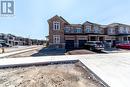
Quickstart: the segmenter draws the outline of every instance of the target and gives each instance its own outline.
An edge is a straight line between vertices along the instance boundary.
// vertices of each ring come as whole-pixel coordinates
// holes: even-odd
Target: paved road
[[[126,49],[122,49],[112,48],[111,49],[107,49],[103,50],[103,52],[110,53],[130,53],[130,50]]]
[[[28,53],[30,51],[31,51],[43,48],[43,46],[28,46],[30,47],[25,47],[21,49],[21,48],[18,50],[19,49],[15,50],[11,51],[13,52],[9,52],[1,54],[0,53],[0,58],[5,58],[15,55],[15,56],[20,57],[16,55],[19,55],[17,54]],[[26,56],[26,54],[24,55],[22,56]],[[32,53],[33,55],[33,52]],[[29,54],[27,54],[27,55],[28,55]]]
[[[4,48],[5,53],[7,53],[17,51],[24,50],[29,48],[36,47],[38,45],[34,45],[32,46],[17,46],[6,48]],[[0,48],[0,52],[1,54],[1,50]]]
[[[61,55],[65,55],[66,51],[65,49],[59,48],[44,48],[40,50],[39,51],[39,52],[32,55],[33,56],[52,56]]]
[[[75,50],[69,51],[65,54],[69,55],[77,55],[90,54],[105,54],[118,53],[130,53],[130,50],[124,49],[110,48],[112,49],[105,49],[101,51],[91,51],[84,49]]]
[[[81,49],[79,50],[75,50],[69,51],[65,54],[68,55],[78,55],[91,54],[96,54],[96,53],[85,49]]]

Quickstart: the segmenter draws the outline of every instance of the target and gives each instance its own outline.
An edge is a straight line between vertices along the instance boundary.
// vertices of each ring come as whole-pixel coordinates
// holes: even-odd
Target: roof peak
[[[54,16],[48,20],[48,21],[56,17],[57,17],[61,20],[69,24],[69,22],[68,22],[61,16],[56,15]]]

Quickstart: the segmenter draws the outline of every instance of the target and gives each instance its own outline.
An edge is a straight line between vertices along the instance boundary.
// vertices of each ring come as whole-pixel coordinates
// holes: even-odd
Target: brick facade
[[[125,40],[130,41],[130,26],[128,25],[116,23],[111,24],[107,25],[102,25],[94,23],[93,23],[86,21],[85,23],[81,24],[72,24],[68,23],[65,19],[60,16],[57,15],[48,20],[49,28],[49,46],[52,47],[65,48],[68,43],[68,46],[74,46],[74,48],[77,47],[79,47],[83,42],[88,41],[100,41],[113,40],[111,41],[116,40],[120,40],[124,41]],[[56,30],[54,29],[55,25],[54,27],[54,22],[56,22],[60,23],[58,27],[60,27],[59,30]],[[55,43],[54,44],[55,40],[59,40],[59,39],[54,38],[55,35],[59,35],[60,36],[60,43]]]

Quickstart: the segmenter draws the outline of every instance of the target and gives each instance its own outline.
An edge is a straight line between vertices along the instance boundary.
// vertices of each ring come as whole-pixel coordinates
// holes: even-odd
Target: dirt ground
[[[104,87],[100,82],[93,78],[93,76],[91,76],[89,72],[87,72],[83,69],[79,63],[75,63],[77,64],[63,64],[57,65],[39,66],[32,66],[28,67],[14,68],[0,69],[0,87]]]

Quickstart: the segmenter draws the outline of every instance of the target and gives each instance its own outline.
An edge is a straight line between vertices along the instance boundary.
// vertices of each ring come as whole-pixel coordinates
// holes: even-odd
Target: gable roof
[[[67,22],[63,17],[56,15],[54,16],[48,20],[48,22],[52,20],[53,18],[57,18],[64,22],[69,24],[69,22]]]
[[[107,25],[102,25],[99,27],[103,28],[107,28]]]
[[[94,23],[87,21],[83,23],[83,25],[87,23],[97,25],[101,25],[99,24]]]
[[[118,25],[130,26],[130,25],[119,23],[112,23],[108,25],[109,27],[120,26]]]
[[[69,22],[67,22],[61,15],[60,18],[64,21],[69,24]]]

